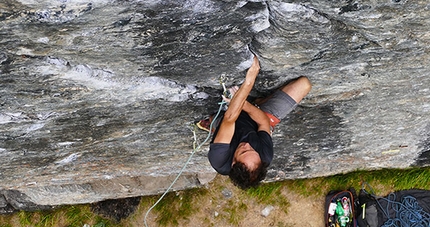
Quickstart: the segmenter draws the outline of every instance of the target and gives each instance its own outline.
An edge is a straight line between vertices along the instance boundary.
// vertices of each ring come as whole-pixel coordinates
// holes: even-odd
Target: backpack
[[[357,227],[356,214],[355,215],[356,209],[358,205],[356,199],[356,193],[354,188],[350,188],[349,190],[343,190],[331,191],[326,195],[325,204],[325,227]]]
[[[358,198],[360,206],[357,210],[356,216],[358,225],[360,227],[395,227],[400,226],[404,227],[421,226],[430,227],[430,191],[418,189],[402,190],[391,193],[384,197],[380,197],[368,192],[363,187],[360,191]]]

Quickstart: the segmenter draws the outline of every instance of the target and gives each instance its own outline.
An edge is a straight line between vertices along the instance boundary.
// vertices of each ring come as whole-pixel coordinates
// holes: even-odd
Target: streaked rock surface
[[[241,83],[252,58],[251,50],[260,57],[261,72],[251,96],[258,97],[267,94],[288,81],[301,75],[309,76],[314,85],[310,94],[294,112],[276,128],[274,135],[275,157],[266,181],[324,176],[361,169],[402,168],[413,166],[428,166],[430,162],[430,78],[430,4],[426,1],[327,1],[226,1],[204,0],[155,1],[71,0],[56,1],[40,0],[25,1],[3,0],[0,7],[0,212],[7,213],[14,209],[31,210],[66,204],[88,203],[104,200],[162,193],[174,179],[193,151],[193,122],[217,110],[221,92],[220,79],[225,79],[228,86]],[[173,189],[178,190],[201,186],[216,176],[206,159],[207,143],[194,155]],[[198,131],[196,135],[199,144],[205,140],[207,133]]]

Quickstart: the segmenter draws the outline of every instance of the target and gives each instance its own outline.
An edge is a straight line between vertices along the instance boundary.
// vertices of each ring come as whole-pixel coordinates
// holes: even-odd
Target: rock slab
[[[255,52],[260,58],[261,70],[251,97],[265,96],[288,81],[301,75],[309,76],[314,89],[295,111],[277,127],[273,135],[275,156],[266,181],[326,176],[360,169],[403,168],[430,165],[430,75],[430,4],[426,1],[300,1],[231,1],[227,0],[131,1],[97,0],[35,1],[5,0],[0,3],[0,201],[0,211],[45,209],[64,204],[90,203],[104,200],[158,194],[165,191],[193,152],[193,142],[202,143],[208,136],[205,132],[194,132],[193,122],[217,110],[222,90],[220,79],[228,86],[240,84]],[[193,156],[172,190],[179,190],[202,186],[216,176],[206,157],[208,147],[206,142]]]

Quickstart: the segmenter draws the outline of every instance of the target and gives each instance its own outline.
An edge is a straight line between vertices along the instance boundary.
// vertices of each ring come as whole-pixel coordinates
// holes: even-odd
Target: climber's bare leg
[[[292,81],[286,85],[280,88],[280,90],[286,93],[298,103],[309,93],[312,87],[312,85],[308,78],[304,76],[302,76]],[[260,99],[256,99],[255,102],[258,105],[260,105],[267,101],[271,96],[268,97]]]

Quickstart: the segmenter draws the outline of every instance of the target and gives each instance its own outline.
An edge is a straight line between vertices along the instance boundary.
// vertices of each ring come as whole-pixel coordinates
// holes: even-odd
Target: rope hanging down
[[[213,126],[214,123],[225,106],[223,105],[228,103],[224,101],[220,101],[222,102],[218,103],[220,106],[217,113],[210,124],[209,133],[205,140],[200,144],[196,147],[197,142],[195,131],[194,129],[193,132],[194,139],[193,146],[193,151],[178,174],[177,176],[171,184],[158,200],[157,200],[155,204],[149,208],[145,215],[144,220],[145,227],[148,227],[147,222],[147,217],[150,212],[165,196],[170,190],[179,178],[183,172],[190,161],[195,152],[199,150],[203,144],[204,144],[210,139]],[[223,94],[226,94],[227,90],[224,83],[223,79],[225,78],[221,77],[220,81],[224,91]]]

